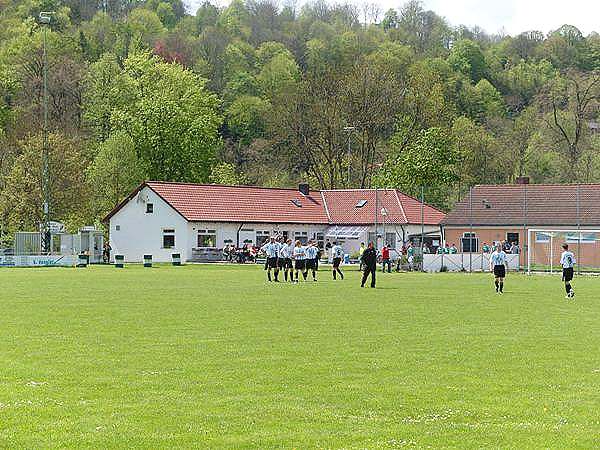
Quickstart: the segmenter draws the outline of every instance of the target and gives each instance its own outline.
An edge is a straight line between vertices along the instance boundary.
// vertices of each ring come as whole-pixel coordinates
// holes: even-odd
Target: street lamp
[[[43,202],[43,208],[44,220],[42,233],[43,233],[42,239],[43,249],[44,253],[50,253],[50,187],[48,133],[48,74],[47,51],[47,27],[51,22],[52,16],[54,12],[44,11],[39,13],[39,22],[44,25],[43,38],[43,138],[42,161],[42,180]]]
[[[383,245],[386,246],[387,245],[386,238],[386,234],[385,223],[386,217],[388,214],[388,212],[386,208],[384,206],[381,210],[382,219],[383,225],[383,237],[382,242],[383,240]]]
[[[347,126],[343,128],[343,131],[347,133],[348,135],[347,143],[348,147],[347,148],[348,168],[347,177],[348,187],[350,187],[351,179],[351,166],[350,162],[351,152],[351,141],[350,143],[351,134],[357,129],[353,126]]]

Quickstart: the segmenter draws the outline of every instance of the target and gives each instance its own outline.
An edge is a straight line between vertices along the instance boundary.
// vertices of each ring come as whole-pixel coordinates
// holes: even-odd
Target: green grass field
[[[258,266],[161,266],[150,269],[130,266],[121,271],[108,266],[83,269],[0,269],[0,447],[33,448],[397,448],[597,448],[600,440],[600,279],[575,278],[576,302],[566,303],[559,277],[510,275],[504,297],[493,294],[490,275],[448,274],[379,274],[378,289],[359,289],[356,267],[343,282],[332,282],[328,271],[321,271],[319,282],[296,285],[265,283],[265,274]]]

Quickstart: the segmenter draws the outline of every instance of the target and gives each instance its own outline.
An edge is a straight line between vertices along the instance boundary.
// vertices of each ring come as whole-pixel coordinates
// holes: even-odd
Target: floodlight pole
[[[386,238],[386,227],[385,229],[386,224],[385,222],[387,214],[387,211],[385,207],[384,206],[381,210],[382,219],[383,227],[383,237],[382,242],[384,246],[387,245]]]
[[[423,252],[424,248],[424,185],[421,185],[421,200],[420,205],[421,219],[421,233],[420,248],[421,264],[421,268],[423,272],[424,270],[424,256]]]
[[[350,162],[351,154],[351,134],[357,129],[353,126],[347,126],[342,129],[348,134],[347,145],[347,155],[348,161],[347,178],[348,188],[352,187],[351,186],[351,160]]]
[[[581,241],[582,237],[581,232],[580,206],[580,185],[578,182],[577,187],[577,196],[576,201],[577,205],[577,229],[578,233],[577,252],[577,258],[580,258],[581,262]],[[577,264],[577,274],[580,275],[580,264]]]
[[[48,73],[47,50],[47,26],[44,26],[43,35],[43,136],[42,159],[42,183],[43,205],[43,216],[42,239],[43,249],[45,253],[50,253],[50,194],[49,151],[48,133],[49,129],[48,124]],[[41,25],[49,25],[54,12],[40,12],[39,17]]]

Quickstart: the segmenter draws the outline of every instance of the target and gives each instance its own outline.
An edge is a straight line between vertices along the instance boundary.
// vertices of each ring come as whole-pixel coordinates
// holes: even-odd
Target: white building
[[[124,254],[125,261],[140,262],[145,254],[151,254],[156,262],[169,262],[173,253],[180,253],[183,261],[197,260],[207,249],[222,249],[227,243],[240,247],[247,244],[260,245],[270,235],[282,235],[286,238],[304,240],[315,239],[322,245],[335,241],[340,242],[348,254],[357,250],[361,242],[377,241],[381,246],[385,240],[392,248],[399,247],[411,237],[434,233],[439,235],[439,223],[445,217],[442,212],[396,190],[363,189],[310,191],[308,185],[302,184],[298,190],[241,186],[206,185],[167,182],[145,182],[137,188],[104,219],[109,225],[111,255]]]

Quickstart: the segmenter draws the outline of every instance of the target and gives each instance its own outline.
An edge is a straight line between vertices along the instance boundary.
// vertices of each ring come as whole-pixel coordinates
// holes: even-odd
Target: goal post
[[[561,273],[560,256],[563,250],[561,245],[566,244],[575,255],[577,272],[600,272],[600,229],[551,229],[537,228],[527,230],[527,273],[537,272],[556,273]]]

